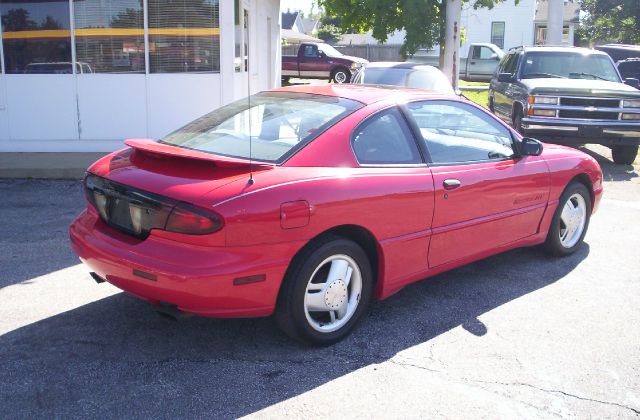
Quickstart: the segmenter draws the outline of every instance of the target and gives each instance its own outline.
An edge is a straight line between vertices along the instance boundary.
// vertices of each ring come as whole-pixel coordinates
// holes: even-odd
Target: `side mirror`
[[[504,82],[509,83],[514,81],[515,80],[514,76],[510,73],[499,73],[497,78],[499,82]]]
[[[490,57],[490,59],[498,61],[496,60],[499,60],[499,58],[497,54],[495,53],[493,53]]]
[[[624,81],[624,83],[637,89],[640,89],[640,80],[636,78],[626,78]]]
[[[535,139],[527,137],[524,137],[521,141],[520,146],[521,156],[538,156],[542,154],[543,148],[543,144],[539,141]]]
[[[318,51],[317,56],[320,58],[325,58],[326,56],[326,54],[322,51]]]

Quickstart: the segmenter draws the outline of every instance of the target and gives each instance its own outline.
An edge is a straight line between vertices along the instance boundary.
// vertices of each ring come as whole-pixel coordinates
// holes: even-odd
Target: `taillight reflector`
[[[215,213],[194,206],[186,203],[178,203],[173,209],[168,217],[165,229],[167,231],[179,233],[200,235],[213,233],[219,230],[223,227],[223,222],[221,217]]]

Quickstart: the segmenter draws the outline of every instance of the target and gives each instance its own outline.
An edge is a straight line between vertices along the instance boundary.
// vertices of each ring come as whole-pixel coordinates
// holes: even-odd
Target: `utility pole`
[[[564,0],[548,0],[547,30],[545,44],[548,45],[562,45],[563,26],[564,16]]]
[[[459,79],[459,67],[460,59],[459,55],[460,43],[460,34],[461,4],[461,0],[446,0],[446,7],[445,32],[444,59],[442,69],[443,72],[451,82],[454,89],[458,89]]]

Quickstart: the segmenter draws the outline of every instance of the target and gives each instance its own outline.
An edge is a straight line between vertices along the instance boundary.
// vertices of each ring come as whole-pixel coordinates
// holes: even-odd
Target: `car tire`
[[[637,157],[638,149],[638,145],[617,145],[612,147],[612,156],[614,163],[619,164],[628,165],[632,165]]]
[[[349,70],[345,68],[339,67],[341,68],[337,68],[332,71],[330,79],[335,83],[341,84],[348,83],[350,82],[351,78],[351,74]]]
[[[548,253],[554,256],[567,256],[573,254],[582,244],[589,225],[591,210],[591,196],[586,186],[579,182],[573,181],[566,188],[561,196],[550,226],[545,243],[545,248]]]
[[[281,79],[281,85],[284,86],[288,85],[290,81],[290,77],[288,76],[283,76]]]
[[[338,236],[328,235],[311,243],[294,258],[286,274],[281,287],[275,314],[275,319],[279,327],[290,337],[308,344],[324,346],[333,344],[341,340],[351,332],[366,309],[371,299],[373,288],[372,270],[367,255],[359,245],[352,241]]]
[[[488,109],[493,113],[495,113],[493,98],[491,97],[489,97],[488,104]]]

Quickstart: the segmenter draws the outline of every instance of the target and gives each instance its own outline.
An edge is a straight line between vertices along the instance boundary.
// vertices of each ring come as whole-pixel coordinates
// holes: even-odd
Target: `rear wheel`
[[[341,340],[351,332],[368,305],[372,292],[372,271],[366,254],[356,243],[340,237],[328,236],[312,244],[294,259],[283,282],[275,315],[276,321],[283,331],[295,339],[317,345],[329,345]]]
[[[582,243],[588,227],[591,213],[591,199],[589,191],[583,183],[573,181],[569,184],[560,198],[558,206],[554,214],[545,244],[546,250],[551,254],[557,256],[565,256],[574,253]]]
[[[290,77],[288,76],[284,76],[281,78],[281,82],[282,86],[284,86],[288,85],[290,81]]]
[[[629,165],[633,164],[636,158],[638,151],[638,145],[617,145],[612,147],[612,156],[614,163],[619,164]]]
[[[348,69],[344,68],[336,68],[331,74],[331,80],[338,84],[349,83],[351,78],[351,75]]]

